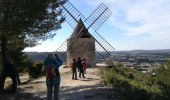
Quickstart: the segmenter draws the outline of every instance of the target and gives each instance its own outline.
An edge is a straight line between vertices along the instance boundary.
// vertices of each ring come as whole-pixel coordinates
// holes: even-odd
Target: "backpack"
[[[87,68],[87,64],[85,63],[83,63],[83,68],[86,69]]]
[[[52,80],[56,75],[55,69],[53,64],[48,64],[46,67],[46,77],[48,80]]]
[[[74,62],[72,63],[71,64],[71,68],[75,68],[76,67],[76,63]]]

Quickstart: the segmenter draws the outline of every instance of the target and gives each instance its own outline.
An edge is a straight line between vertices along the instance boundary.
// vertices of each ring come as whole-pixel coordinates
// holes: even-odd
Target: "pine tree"
[[[0,45],[1,49],[0,50],[3,64],[3,68],[5,67],[7,59],[7,57],[11,56],[12,55],[7,55],[15,51],[16,54],[21,52],[24,47],[37,45],[39,40],[45,40],[51,38],[52,38],[57,34],[53,32],[50,31],[54,30],[57,30],[61,28],[61,25],[64,20],[65,19],[61,16],[62,10],[60,7],[60,4],[64,4],[66,2],[63,0],[0,0]],[[0,88],[2,88],[1,84]]]

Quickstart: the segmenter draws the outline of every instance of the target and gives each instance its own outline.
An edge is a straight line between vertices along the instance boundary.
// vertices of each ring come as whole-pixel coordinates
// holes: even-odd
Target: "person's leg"
[[[17,77],[14,75],[10,75],[10,77],[12,80],[12,92],[16,92],[17,88]]]
[[[77,70],[75,68],[75,78],[77,81]]]
[[[0,91],[3,91],[4,87],[5,79],[6,79],[6,75],[2,72],[2,74],[0,78]]]
[[[74,81],[74,76],[75,72],[74,74],[74,69],[72,69],[72,78]]]
[[[84,76],[84,70],[82,68],[82,74],[83,78],[87,78]]]
[[[59,84],[55,84],[57,85],[54,85],[54,100],[59,100]]]
[[[84,69],[80,69],[80,76],[84,77],[83,76],[83,72],[82,74],[83,70]]]
[[[81,70],[79,70],[79,76],[81,79]]]
[[[17,73],[17,78],[18,84],[21,84],[21,82],[18,72]]]
[[[48,80],[46,83],[47,87],[47,100],[52,100],[52,92],[53,88],[52,81]]]
[[[86,68],[84,68],[84,74],[86,74]]]

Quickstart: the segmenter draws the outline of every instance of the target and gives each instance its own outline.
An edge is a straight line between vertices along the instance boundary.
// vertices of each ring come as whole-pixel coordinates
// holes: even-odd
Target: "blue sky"
[[[103,25],[98,31],[98,33],[104,37],[117,51],[120,50],[130,50],[143,49],[147,50],[160,49],[170,49],[170,0],[70,0],[71,3],[86,17],[88,17],[97,6],[102,2],[103,2],[109,7],[113,14],[112,15]],[[36,51],[40,52],[47,51],[55,51],[60,44],[64,42],[64,40],[68,38],[71,34],[73,30],[72,29],[67,23],[64,23],[61,30],[56,31],[57,35],[52,39],[45,41],[41,42],[41,45],[36,46],[31,48],[27,48],[23,51]]]

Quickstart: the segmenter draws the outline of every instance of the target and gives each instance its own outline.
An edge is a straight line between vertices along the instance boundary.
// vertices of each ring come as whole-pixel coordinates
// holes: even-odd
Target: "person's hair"
[[[82,59],[80,58],[82,57],[78,57],[78,60]]]
[[[58,57],[58,54],[56,54],[54,55]]]
[[[76,61],[75,57],[73,60],[74,61]]]
[[[49,55],[48,53],[48,58],[50,58],[54,55],[51,53]]]

